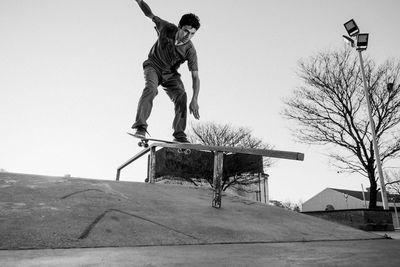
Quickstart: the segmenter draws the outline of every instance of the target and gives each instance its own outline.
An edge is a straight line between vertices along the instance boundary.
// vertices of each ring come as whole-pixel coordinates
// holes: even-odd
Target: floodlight
[[[351,38],[347,36],[343,35],[344,41],[349,45],[352,47],[356,46],[355,45],[355,41]]]
[[[354,46],[358,52],[360,60],[361,70],[364,86],[364,91],[367,104],[370,124],[372,135],[373,147],[375,154],[376,161],[376,165],[378,170],[383,204],[385,210],[389,209],[386,190],[384,180],[383,170],[382,169],[378,144],[375,130],[375,126],[374,121],[372,115],[369,93],[362,55],[362,51],[366,50],[368,44],[368,40],[369,34],[365,33],[361,34],[357,25],[353,19],[352,19],[347,22],[344,25],[349,36],[343,36],[346,42],[350,44],[353,48]],[[393,85],[388,84],[387,89],[390,93],[393,89]],[[356,46],[354,43],[356,38]],[[352,37],[356,37],[354,39]]]
[[[357,35],[357,48],[359,49],[363,49],[365,50],[367,48],[368,44],[368,40],[369,34],[367,33],[362,33],[361,35],[361,33]]]
[[[359,33],[359,29],[355,21],[353,20],[355,19],[352,19],[350,20],[344,24],[345,27],[347,32],[349,35],[350,36],[354,36]]]

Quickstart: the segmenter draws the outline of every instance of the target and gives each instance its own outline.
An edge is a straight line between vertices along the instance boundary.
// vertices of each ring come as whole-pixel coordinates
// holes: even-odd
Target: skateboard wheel
[[[184,152],[185,155],[189,155],[191,152],[191,150],[189,149],[185,149]]]
[[[141,147],[143,146],[142,142],[138,142],[138,146]]]
[[[149,144],[146,143],[145,145],[144,143],[144,147],[147,148],[149,147]]]
[[[178,153],[183,153],[182,149],[180,148],[178,148],[177,152],[178,150]]]

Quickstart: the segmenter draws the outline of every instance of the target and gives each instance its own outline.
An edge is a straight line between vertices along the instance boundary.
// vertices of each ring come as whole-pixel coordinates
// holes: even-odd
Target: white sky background
[[[70,174],[77,177],[114,180],[118,166],[140,151],[136,140],[126,134],[134,120],[137,102],[144,86],[142,64],[156,39],[153,23],[145,17],[134,0],[0,0],[0,168],[13,172],[54,175]],[[325,148],[295,143],[289,129],[290,123],[282,118],[283,102],[301,82],[296,74],[298,60],[329,49],[339,49],[344,46],[341,35],[345,34],[343,23],[354,17],[362,32],[370,33],[369,48],[363,55],[370,56],[380,63],[388,58],[400,56],[400,2],[396,0],[375,1],[371,0],[300,1],[264,0],[147,0],[155,15],[177,24],[182,14],[192,12],[200,17],[202,26],[193,40],[198,53],[201,88],[199,100],[201,120],[250,127],[255,135],[279,150],[305,152],[305,162],[280,160],[269,170],[271,199],[304,201],[327,187],[360,190],[362,182],[366,188],[369,180],[359,175],[338,174],[336,169],[330,167]],[[172,133],[173,105],[160,87],[149,123],[151,136],[170,139]],[[146,159],[142,158],[122,171],[121,181],[143,181],[146,175]],[[192,94],[190,74],[185,63],[180,69],[190,99]],[[400,167],[398,159],[389,166]],[[190,116],[189,123],[195,120]]]

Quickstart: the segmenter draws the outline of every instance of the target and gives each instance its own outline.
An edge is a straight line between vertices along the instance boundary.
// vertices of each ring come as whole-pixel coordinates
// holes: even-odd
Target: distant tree
[[[385,176],[386,186],[386,187],[390,193],[400,195],[400,171],[394,171],[390,172],[387,172]]]
[[[207,122],[203,123],[198,123],[191,125],[191,130],[189,133],[189,138],[192,142],[196,143],[200,143],[205,145],[224,146],[239,147],[250,148],[271,149],[271,145],[265,143],[260,139],[253,136],[251,129],[243,127],[236,127],[229,124],[220,124],[212,122]]]
[[[192,124],[188,136],[189,140],[193,143],[197,143],[205,145],[218,146],[225,146],[249,148],[268,149],[272,149],[272,146],[263,142],[262,139],[255,137],[250,129],[243,127],[236,127],[229,124],[221,124],[210,122],[200,123]],[[224,191],[229,187],[239,186],[242,191],[246,189],[242,186],[247,186],[258,183],[258,176],[250,173],[244,173],[246,174],[235,175],[231,177],[225,177],[222,182],[222,188]],[[263,164],[264,168],[270,167],[273,163],[270,158],[263,158]],[[212,187],[212,181],[209,181],[209,182]]]
[[[285,208],[285,207],[281,201],[275,200],[270,200],[269,203],[270,204],[277,207],[281,208]]]
[[[360,66],[357,56],[352,50],[346,49],[339,51],[321,53],[299,62],[299,76],[304,84],[295,90],[293,96],[285,101],[286,107],[283,113],[284,117],[297,122],[297,127],[294,127],[294,134],[297,140],[308,144],[328,146],[335,149],[328,152],[329,157],[333,159],[334,165],[342,171],[352,173],[357,172],[368,178],[370,183],[370,208],[376,208],[377,192],[376,162],[366,103]],[[399,85],[400,73],[400,60],[389,60],[380,66],[370,59],[365,59],[366,77],[379,149],[382,163],[398,155],[400,150],[400,89]]]
[[[297,212],[301,212],[301,210],[300,206],[296,205],[293,209],[293,211]]]
[[[286,201],[284,202],[276,200],[271,200],[270,203],[272,205],[278,207],[297,212],[301,212],[300,205],[296,203],[292,203],[291,201]]]
[[[291,202],[292,201],[286,201],[282,203],[285,209],[293,211],[299,212],[301,211],[300,206],[299,204]]]

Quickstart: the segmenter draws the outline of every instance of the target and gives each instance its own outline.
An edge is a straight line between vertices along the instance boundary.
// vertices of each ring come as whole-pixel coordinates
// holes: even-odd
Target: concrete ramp
[[[264,243],[310,241],[380,239],[380,236],[309,216],[229,195],[223,195],[223,208],[217,209],[211,207],[212,191],[193,187],[185,187],[170,185],[152,184],[31,175],[10,173],[0,173],[0,249],[106,247],[199,244],[250,243]]]

